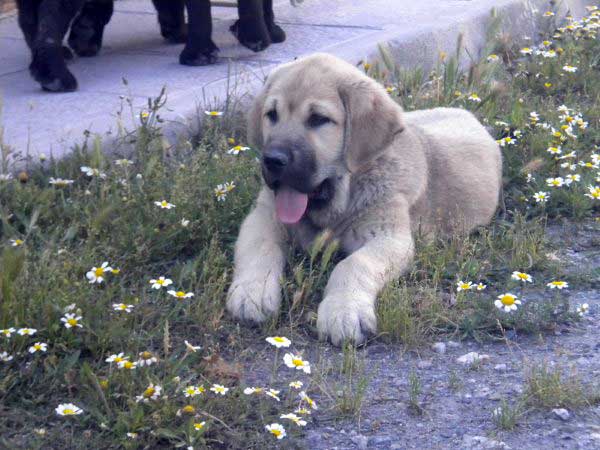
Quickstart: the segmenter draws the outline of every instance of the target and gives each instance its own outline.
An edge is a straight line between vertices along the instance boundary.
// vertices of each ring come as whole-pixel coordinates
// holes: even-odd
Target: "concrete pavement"
[[[0,99],[2,106],[0,125],[4,127],[4,142],[16,150],[34,157],[41,153],[63,156],[73,144],[82,141],[84,131],[114,136],[117,131],[117,114],[126,95],[131,98],[135,108],[141,108],[166,85],[168,96],[167,109],[162,115],[175,122],[186,124],[207,104],[218,106],[228,93],[238,96],[255,93],[272,67],[297,57],[319,51],[333,53],[354,63],[377,56],[377,43],[386,42],[396,60],[401,66],[433,65],[440,51],[453,52],[458,34],[463,33],[466,46],[472,55],[478,55],[485,38],[485,29],[493,6],[506,17],[505,28],[517,36],[533,35],[540,15],[536,8],[543,12],[549,3],[544,0],[364,0],[306,0],[298,7],[291,7],[289,0],[275,0],[276,18],[288,35],[285,43],[273,45],[261,53],[254,53],[239,45],[228,29],[238,15],[235,9],[214,7],[214,40],[221,50],[219,62],[214,66],[188,67],[177,64],[182,45],[167,45],[161,38],[151,0],[122,0],[116,2],[115,14],[106,29],[104,48],[95,58],[79,58],[70,64],[70,69],[78,79],[80,88],[74,93],[54,94],[43,92],[28,74],[29,53],[13,13],[0,19]],[[564,0],[561,7],[563,13],[568,6],[575,16],[583,15],[585,0]],[[130,118],[123,121],[124,127],[133,128]]]

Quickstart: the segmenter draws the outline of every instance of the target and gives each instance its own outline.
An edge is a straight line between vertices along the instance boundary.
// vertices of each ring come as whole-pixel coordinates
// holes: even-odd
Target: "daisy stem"
[[[276,347],[272,370],[270,383],[271,382],[272,384],[274,380],[276,375],[277,368],[279,357],[279,348]]]

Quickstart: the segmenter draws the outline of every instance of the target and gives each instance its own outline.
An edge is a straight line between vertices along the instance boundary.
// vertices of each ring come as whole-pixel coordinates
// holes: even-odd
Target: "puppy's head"
[[[284,223],[291,224],[298,222],[308,211],[322,210],[330,206],[335,196],[345,197],[348,183],[341,183],[352,173],[358,172],[379,156],[403,128],[400,107],[389,98],[384,88],[352,65],[330,55],[316,54],[281,66],[270,75],[263,90],[256,98],[249,114],[249,137],[251,144],[260,149],[262,154],[262,171],[265,182],[275,193],[277,217]]]

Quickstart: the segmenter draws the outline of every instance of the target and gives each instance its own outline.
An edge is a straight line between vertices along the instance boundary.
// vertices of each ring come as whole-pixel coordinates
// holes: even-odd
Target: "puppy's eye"
[[[278,115],[276,110],[274,108],[266,113],[266,115],[272,124],[275,124],[278,120]]]
[[[311,128],[317,128],[328,123],[332,123],[333,121],[327,117],[319,114],[314,113],[309,116],[309,117],[307,121],[307,126]]]

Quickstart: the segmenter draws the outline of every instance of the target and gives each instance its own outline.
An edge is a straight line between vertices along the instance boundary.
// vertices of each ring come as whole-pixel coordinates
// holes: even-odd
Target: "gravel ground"
[[[514,401],[524,389],[524,367],[542,363],[567,369],[574,368],[584,381],[600,386],[600,224],[591,222],[581,226],[569,225],[555,225],[549,228],[547,236],[562,245],[555,255],[562,260],[567,272],[583,275],[585,289],[571,289],[564,294],[571,296],[571,304],[587,303],[591,306],[588,315],[574,327],[560,327],[552,335],[534,336],[508,335],[506,341],[496,343],[458,342],[447,341],[419,353],[407,352],[400,346],[374,344],[361,351],[370,379],[360,417],[328,423],[317,414],[300,446],[313,449],[520,449],[600,449],[600,405],[569,412],[561,418],[551,410],[529,410],[512,431],[497,430],[491,415],[503,399]],[[419,416],[410,409],[408,394],[408,375],[413,370],[421,380],[422,392],[419,398],[423,411]],[[489,355],[489,359],[475,367],[457,362],[458,358],[470,352]],[[322,348],[324,356],[336,357],[337,350]]]
[[[506,332],[506,340],[480,343],[470,340],[459,342],[445,340],[417,351],[407,351],[405,347],[376,342],[358,350],[358,359],[364,363],[368,384],[359,417],[343,418],[327,407],[333,403],[322,396],[313,396],[322,407],[313,416],[302,439],[290,438],[280,444],[282,448],[328,449],[545,449],[600,449],[600,405],[560,413],[562,418],[551,409],[528,409],[511,432],[497,429],[492,417],[493,411],[505,400],[513,404],[524,390],[525,369],[543,364],[568,371],[575,370],[582,381],[600,387],[600,222],[588,222],[582,225],[565,224],[548,226],[548,239],[559,244],[553,257],[558,259],[565,273],[580,280],[561,294],[570,296],[572,308],[582,303],[589,303],[589,313],[575,325],[561,325],[552,333],[534,336]],[[331,369],[327,381],[333,395],[344,383],[335,384],[343,354],[338,348],[309,339],[303,343],[295,341],[315,365]],[[272,364],[272,350],[267,349],[257,364],[253,353],[254,364],[245,364],[244,380],[247,385],[259,384],[270,376],[264,370]],[[418,400],[422,409],[421,414],[416,413],[409,403],[409,376],[412,372],[417,375],[422,387]],[[489,359],[475,365],[459,363],[456,359],[472,352],[488,355]]]

